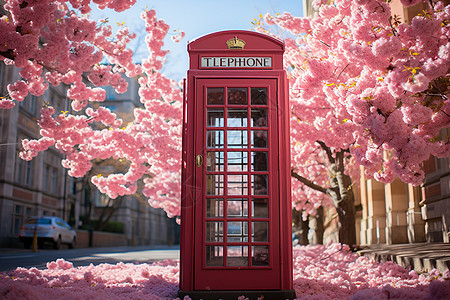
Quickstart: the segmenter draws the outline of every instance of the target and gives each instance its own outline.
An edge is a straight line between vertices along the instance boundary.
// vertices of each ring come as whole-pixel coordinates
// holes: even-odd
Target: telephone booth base
[[[177,297],[183,300],[185,296],[189,296],[193,300],[215,300],[219,299],[228,300],[237,300],[241,295],[250,300],[256,300],[260,299],[269,300],[275,300],[286,299],[292,300],[296,298],[295,290],[272,290],[250,291],[185,291],[179,290]]]

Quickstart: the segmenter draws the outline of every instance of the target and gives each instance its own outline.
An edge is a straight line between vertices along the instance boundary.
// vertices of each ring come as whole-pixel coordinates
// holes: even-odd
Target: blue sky
[[[95,10],[90,14],[93,19],[108,18],[115,28],[117,22],[124,22],[134,32],[143,37],[144,31],[144,24],[140,17],[141,12],[145,9],[155,9],[157,18],[165,20],[170,26],[170,32],[178,29],[183,30],[186,34],[185,38],[178,43],[171,42],[170,37],[166,39],[164,49],[170,50],[163,72],[165,75],[178,81],[185,77],[188,66],[187,42],[203,35],[218,31],[234,29],[250,30],[252,26],[251,21],[259,15],[268,12],[273,14],[287,11],[296,16],[302,16],[302,0],[296,0],[203,0],[138,0],[134,6],[129,10],[121,13],[117,13],[111,10]],[[132,45],[132,49],[137,49],[135,58],[137,62],[148,55],[145,44],[142,40],[140,43]]]

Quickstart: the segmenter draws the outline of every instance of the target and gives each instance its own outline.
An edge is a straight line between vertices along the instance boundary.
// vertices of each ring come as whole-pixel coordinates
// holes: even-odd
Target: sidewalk
[[[411,266],[416,272],[420,273],[429,271],[434,268],[438,269],[442,273],[450,269],[450,243],[416,243],[414,244],[396,244],[392,245],[380,244],[371,245],[362,250],[358,251],[359,255],[364,255],[373,258],[377,261],[392,261],[402,266],[406,267]]]
[[[110,251],[114,252],[123,251],[132,251],[155,250],[162,250],[171,249],[169,250],[179,249],[179,244],[170,246],[162,244],[162,245],[156,244],[158,245],[150,245],[128,246],[121,246],[99,247],[76,247],[73,249],[68,249],[66,245],[62,247],[61,251],[76,250],[80,250],[82,249],[86,250],[90,250],[98,252],[106,252]],[[10,254],[27,253],[31,253],[33,249],[18,248],[14,248],[0,247],[0,255]],[[44,248],[39,248],[38,251],[60,251],[54,249],[48,246]]]

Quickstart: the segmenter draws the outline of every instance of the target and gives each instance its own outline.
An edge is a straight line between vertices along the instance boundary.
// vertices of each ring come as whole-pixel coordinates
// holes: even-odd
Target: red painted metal
[[[182,193],[181,256],[180,287],[181,291],[232,290],[292,290],[292,250],[291,217],[288,86],[283,65],[284,44],[280,41],[260,33],[234,30],[210,34],[189,43],[190,65],[183,104],[183,140]],[[227,104],[226,96],[230,89],[240,87],[247,91],[247,103],[239,105]],[[253,195],[251,180],[255,174],[268,179],[269,194],[265,196]],[[268,144],[266,148],[255,149],[251,147],[251,133],[255,130],[268,130]],[[247,184],[240,183],[243,192],[239,196],[227,194],[228,183],[231,187],[234,182],[227,183],[227,175],[238,175],[242,178],[247,178]],[[257,67],[225,67],[219,63],[235,62],[239,58],[246,58],[249,64],[261,58],[271,64]],[[238,108],[247,117],[239,127],[227,127],[227,112]],[[206,97],[207,88],[223,88],[224,104],[207,104]],[[252,170],[252,155],[265,154],[261,152],[268,152],[268,170]],[[268,198],[268,217],[251,216],[253,198],[262,203]],[[251,126],[252,110],[267,110],[267,123],[262,127]],[[227,206],[236,203],[247,204],[247,213],[236,218],[227,215]],[[267,89],[267,104],[250,104],[251,90]],[[230,130],[248,137],[239,148],[227,144],[227,135],[232,137]],[[223,112],[223,123],[207,124],[207,109]],[[241,156],[243,171],[227,170],[228,154],[232,160],[235,155]],[[223,169],[211,170],[206,168],[207,150],[209,155],[219,157]],[[221,203],[222,215],[206,216],[206,202],[211,203]],[[257,246],[270,254],[268,260],[252,260],[252,246]],[[236,37],[245,41],[245,49],[228,49],[226,42]],[[218,139],[220,145],[214,148],[207,148],[207,130],[216,130],[214,140]],[[252,223],[256,227],[262,225],[262,233],[268,225],[269,240],[254,238],[259,229],[253,230]],[[207,184],[218,186],[219,196],[207,195]],[[195,158],[198,154],[203,156],[203,166],[196,166]],[[223,178],[222,191],[215,180]],[[236,223],[240,236],[235,238]],[[201,66],[202,58],[210,64]],[[210,250],[208,264],[206,249]],[[211,67],[213,61],[217,61],[216,67]],[[234,257],[236,248],[240,256]],[[217,131],[223,132],[223,138]],[[213,255],[211,249],[217,250]],[[216,234],[211,238],[211,232]]]

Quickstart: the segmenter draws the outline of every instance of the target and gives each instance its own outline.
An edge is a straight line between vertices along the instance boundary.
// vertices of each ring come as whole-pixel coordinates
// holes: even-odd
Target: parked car
[[[34,230],[36,227],[38,245],[41,247],[47,242],[52,243],[55,249],[60,249],[62,243],[68,244],[69,248],[74,248],[76,243],[76,233],[74,229],[61,218],[48,216],[43,216],[41,217],[32,217],[22,226],[19,235],[20,241],[24,243],[25,248],[29,248],[32,244],[34,234]]]

